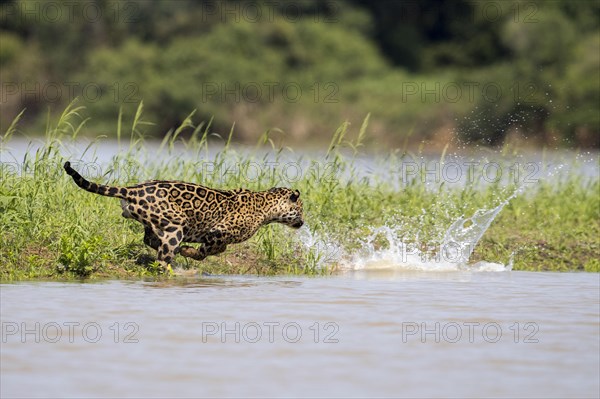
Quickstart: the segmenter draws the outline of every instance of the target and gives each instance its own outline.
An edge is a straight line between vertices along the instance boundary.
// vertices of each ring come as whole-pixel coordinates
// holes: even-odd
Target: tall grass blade
[[[123,108],[121,105],[119,108],[119,111],[117,123],[117,141],[118,147],[120,150],[121,146],[122,128],[122,124]]]
[[[1,150],[4,144],[9,142],[12,136],[16,131],[17,133],[17,126],[24,113],[26,109],[23,109],[12,121],[5,133],[1,138],[0,136],[0,150]]]
[[[333,136],[327,151],[326,155],[329,156],[332,152],[337,147],[341,144],[346,134],[349,124],[348,120],[343,123],[337,128]]]

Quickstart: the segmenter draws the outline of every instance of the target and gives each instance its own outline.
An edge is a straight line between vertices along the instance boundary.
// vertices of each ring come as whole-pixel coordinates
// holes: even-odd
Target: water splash
[[[464,268],[467,264],[476,246],[493,221],[502,210],[517,194],[521,192],[521,187],[505,200],[493,209],[482,209],[478,210],[469,218],[462,217],[457,219],[447,230],[441,246],[442,256],[446,259],[454,260],[457,266]],[[512,255],[511,258],[506,266],[499,264],[482,261],[470,266],[476,269],[498,269],[501,271],[505,269],[512,270]]]
[[[521,190],[517,190],[509,197],[492,209],[479,209],[470,217],[461,217],[454,221],[445,232],[442,241],[432,246],[427,246],[420,243],[418,239],[408,240],[403,234],[403,226],[383,226],[372,230],[372,234],[365,239],[362,251],[341,261],[342,270],[406,270],[429,271],[507,271],[512,269],[513,263],[512,254],[507,264],[480,261],[469,265],[470,258],[476,246],[493,221],[502,210]],[[376,241],[384,244],[377,247]]]

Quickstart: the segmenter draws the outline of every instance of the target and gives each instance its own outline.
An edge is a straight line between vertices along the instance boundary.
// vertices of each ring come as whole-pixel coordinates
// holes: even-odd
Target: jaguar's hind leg
[[[153,231],[152,227],[148,226],[144,226],[144,230],[145,232],[143,242],[147,245],[155,250],[158,250],[160,245],[161,245],[161,241]]]

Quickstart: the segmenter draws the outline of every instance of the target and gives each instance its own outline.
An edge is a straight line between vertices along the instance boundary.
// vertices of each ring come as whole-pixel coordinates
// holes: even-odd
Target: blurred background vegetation
[[[424,142],[431,146],[474,144],[499,145],[509,140],[534,146],[599,148],[600,140],[600,2],[575,0],[521,1],[457,0],[453,1],[363,0],[145,1],[63,0],[59,1],[0,1],[0,126],[3,132],[18,113],[26,108],[23,131],[43,133],[47,114],[60,113],[76,96],[90,118],[85,134],[115,136],[119,111],[125,120],[133,117],[140,101],[144,102],[145,135],[160,137],[179,124],[195,109],[194,123],[212,120],[212,130],[226,136],[235,122],[234,140],[254,143],[267,129],[286,143],[320,144],[346,119],[357,126],[370,112],[369,145],[385,147]]]

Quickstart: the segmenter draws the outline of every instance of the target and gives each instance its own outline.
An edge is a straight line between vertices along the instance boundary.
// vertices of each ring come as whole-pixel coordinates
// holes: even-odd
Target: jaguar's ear
[[[291,194],[290,199],[293,202],[297,202],[298,199],[300,195],[300,192],[297,190],[296,190]]]

